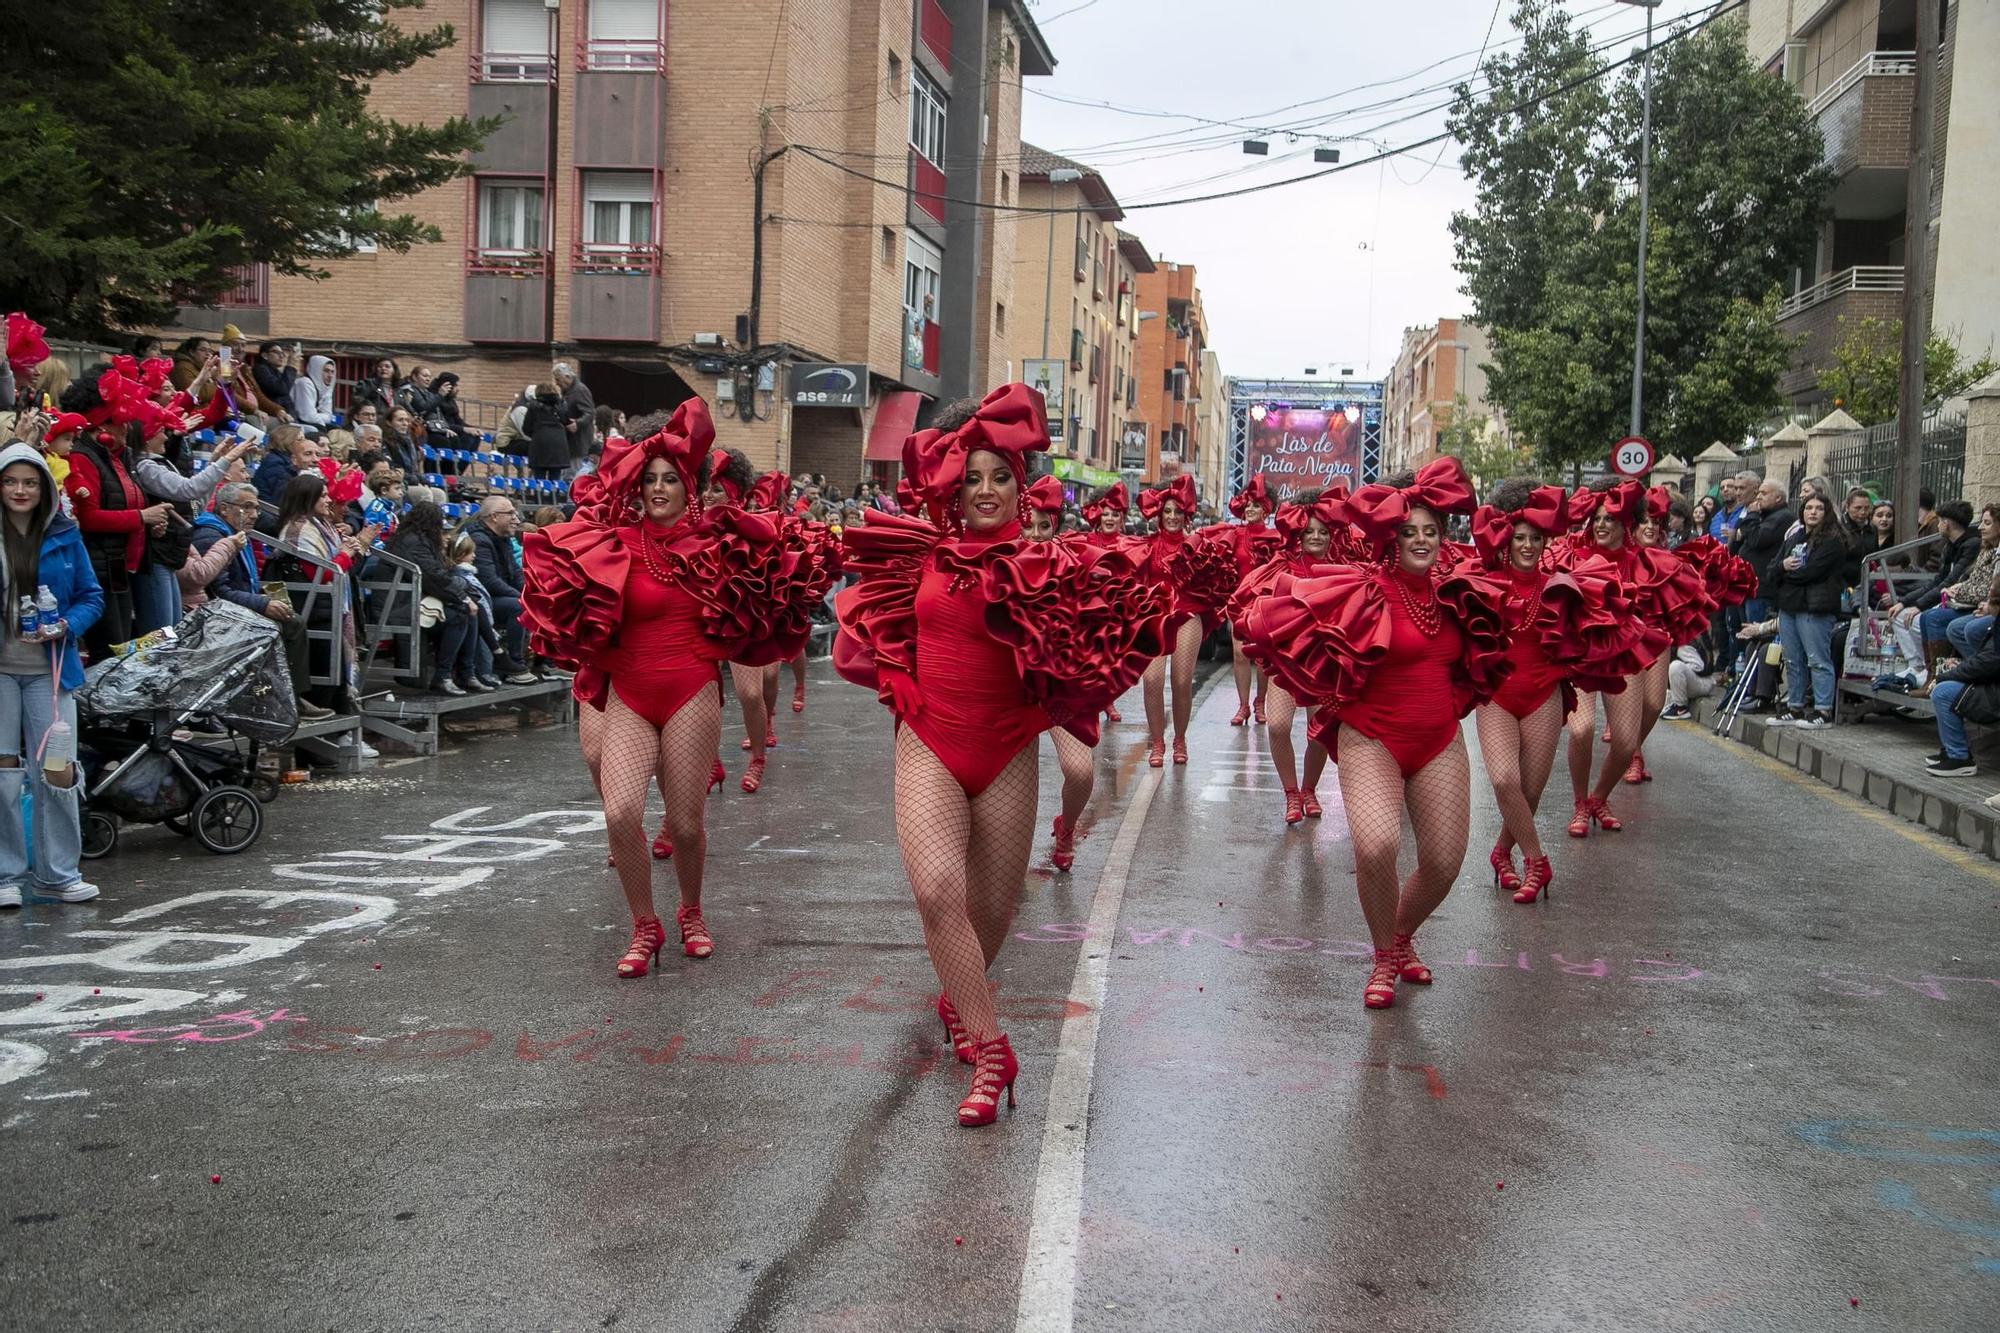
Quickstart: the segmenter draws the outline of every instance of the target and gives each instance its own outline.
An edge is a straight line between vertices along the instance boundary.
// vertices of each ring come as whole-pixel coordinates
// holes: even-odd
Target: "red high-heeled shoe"
[[[993,1123],[997,1117],[999,1094],[1005,1090],[1010,1111],[1015,1107],[1014,1083],[1018,1073],[1018,1062],[1004,1033],[988,1041],[977,1043],[970,1091],[958,1107],[958,1120],[961,1127],[978,1127]]]
[[[1165,744],[1164,739],[1156,739],[1149,742],[1147,750],[1147,761],[1149,766],[1153,768],[1161,768],[1164,762]]]
[[[1586,797],[1575,802],[1572,819],[1567,826],[1568,835],[1573,838],[1586,838],[1590,831],[1592,819],[1591,810],[1591,799]]]
[[[1303,800],[1302,795],[1297,789],[1287,788],[1284,793],[1284,821],[1288,826],[1300,823],[1304,817]]]
[[[616,964],[616,976],[627,979],[646,976],[650,966],[656,962],[666,938],[662,922],[655,916],[648,916],[635,921],[630,943],[626,952]]]
[[[747,752],[753,749],[753,741],[747,734],[739,743],[740,749]]]
[[[765,756],[759,755],[750,759],[739,785],[742,792],[746,794],[755,794],[760,788],[766,764]]]
[[[1513,902],[1524,904],[1532,904],[1542,895],[1546,893],[1552,881],[1552,869],[1548,856],[1524,859],[1523,867],[1525,874],[1522,886],[1513,893]]]
[[[1241,727],[1248,721],[1251,715],[1251,706],[1246,702],[1242,702],[1232,716],[1230,722],[1231,727]]]
[[[714,945],[698,905],[693,907],[683,906],[677,910],[677,922],[680,932],[685,956],[704,960],[714,953]]]
[[[1376,949],[1369,979],[1364,988],[1364,1006],[1373,1009],[1392,1007],[1395,997],[1395,988],[1400,970],[1399,960],[1393,950]]]
[[[796,683],[791,704],[792,710],[795,714],[802,713],[806,707],[806,688],[804,682]]]
[[[1321,818],[1324,812],[1321,804],[1316,795],[1315,789],[1311,787],[1303,787],[1301,791],[1303,814],[1309,818]]]
[[[936,1011],[946,1030],[948,1039],[959,1063],[974,1064],[978,1045],[965,1028],[948,996],[941,992],[937,998]]]
[[[1636,750],[1623,776],[1623,781],[1628,784],[1637,785],[1651,777],[1646,772],[1641,753]]]
[[[664,818],[651,847],[651,854],[655,860],[664,860],[672,858],[674,848],[665,823]]]
[[[1172,753],[1173,763],[1177,766],[1184,766],[1188,761],[1188,752],[1184,737],[1176,736],[1173,743]]]
[[[768,749],[773,749],[778,747],[779,741],[775,733],[774,729],[767,729],[765,740],[765,747]]]
[[[1259,725],[1267,724],[1266,711],[1264,698],[1260,696],[1253,700],[1252,711],[1255,723]]]
[[[1106,708],[1105,713],[1106,720],[1114,724],[1122,722],[1122,716],[1115,706]]]
[[[1489,855],[1489,862],[1493,870],[1496,888],[1512,893],[1521,886],[1522,880],[1513,865],[1512,849],[1496,842]]]
[[[727,771],[718,755],[713,762],[707,790],[720,790],[727,781]]]
[[[1058,871],[1069,872],[1074,865],[1074,833],[1063,816],[1059,815],[1054,818],[1052,831],[1054,843],[1051,853],[1051,862]]]
[[[1603,830],[1609,832],[1620,831],[1623,826],[1622,821],[1613,814],[1606,800],[1599,798],[1594,798],[1589,802],[1591,819]]]
[[[1415,984],[1430,985],[1433,980],[1432,972],[1417,955],[1414,949],[1412,935],[1399,932],[1393,939],[1393,947],[1399,959],[1399,969],[1401,980]]]

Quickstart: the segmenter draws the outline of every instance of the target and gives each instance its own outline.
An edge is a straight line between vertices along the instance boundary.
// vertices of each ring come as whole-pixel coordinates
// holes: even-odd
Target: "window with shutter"
[[[581,178],[582,231],[580,260],[594,268],[650,269],[659,250],[656,229],[658,212],[653,175],[635,172],[585,172]]]
[[[538,0],[483,0],[481,77],[488,81],[547,82],[553,71],[550,30],[550,11]]]
[[[664,50],[661,35],[661,0],[588,0],[588,20],[587,67],[591,69],[657,69],[664,63]]]
[[[478,245],[481,261],[485,263],[525,260],[539,256],[546,244],[543,220],[543,188],[539,182],[499,179],[480,181],[478,185]]]

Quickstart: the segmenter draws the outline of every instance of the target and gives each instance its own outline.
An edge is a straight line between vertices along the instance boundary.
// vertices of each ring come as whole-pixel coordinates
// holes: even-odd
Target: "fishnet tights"
[[[1605,800],[1617,785],[1638,746],[1644,709],[1643,672],[1628,678],[1626,689],[1617,694],[1579,693],[1575,707],[1568,716],[1568,758],[1574,802],[1582,802],[1587,795]],[[1601,697],[1611,737],[1605,763],[1594,789],[1590,783],[1592,753],[1597,731],[1595,703]]]
[[[1089,801],[1094,788],[1094,750],[1064,728],[1052,728],[1050,733],[1063,778],[1061,815],[1073,835],[1082,813]]]
[[[971,798],[910,727],[900,727],[895,747],[895,817],[899,844],[922,922],[928,951],[940,983],[972,1037],[984,1041],[1000,1034],[986,973],[1011,928],[1032,847],[1038,790],[1038,745],[1026,744],[982,794]]]
[[[1652,664],[1638,677],[1643,693],[1644,710],[1641,715],[1638,742],[1641,747],[1654,728],[1665,705],[1668,682],[1668,667],[1672,654],[1671,648]]]
[[[1522,720],[1498,704],[1488,703],[1477,708],[1476,721],[1483,763],[1504,823],[1499,845],[1510,849],[1518,845],[1526,857],[1539,858],[1545,854],[1535,825],[1535,815],[1551,772],[1563,724],[1560,693],[1554,691],[1534,713]]]
[[[1297,761],[1291,733],[1297,710],[1297,701],[1286,689],[1274,683],[1267,683],[1266,710],[1268,744],[1276,770],[1286,791],[1297,789],[1314,790],[1323,776],[1328,757],[1326,750],[1318,741],[1309,740],[1302,783],[1295,778]]]
[[[633,711],[613,692],[601,720],[601,757],[599,780],[609,838],[620,880],[634,919],[654,915],[650,837],[645,825],[646,790],[656,778],[666,802],[665,831],[674,844],[673,862],[683,907],[700,905],[706,845],[704,822],[705,799],[720,731],[720,686],[705,686],[659,729]]]
[[[1189,723],[1192,703],[1192,679],[1203,635],[1200,617],[1195,617],[1181,624],[1171,653],[1157,658],[1147,668],[1142,679],[1150,742],[1162,741],[1165,734],[1165,688],[1170,663],[1173,686],[1173,715],[1176,738],[1185,738]]]
[[[1388,949],[1397,933],[1413,934],[1450,892],[1465,855],[1469,824],[1469,762],[1462,734],[1413,777],[1404,779],[1394,758],[1381,743],[1343,725],[1338,736],[1342,796],[1354,849],[1360,902],[1375,948]],[[1402,843],[1402,816],[1407,808],[1416,842],[1417,860],[1412,873],[1397,884],[1397,862]]]
[[[746,666],[731,662],[730,668],[731,679],[742,714],[745,732],[753,759],[765,754],[765,737],[770,732],[772,715],[770,708],[776,692],[777,668],[775,664],[768,667]]]
[[[1265,702],[1267,718],[1269,693],[1272,688],[1267,677],[1247,656],[1241,643],[1233,643],[1233,653],[1232,668],[1239,706],[1247,706],[1251,700],[1251,688],[1254,679],[1257,698]]]

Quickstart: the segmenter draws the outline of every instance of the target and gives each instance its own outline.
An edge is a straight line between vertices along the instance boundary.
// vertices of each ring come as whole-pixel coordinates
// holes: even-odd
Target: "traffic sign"
[[[1653,466],[1656,457],[1652,446],[1642,437],[1634,435],[1623,438],[1614,446],[1610,458],[1610,468],[1616,473],[1627,478],[1639,478],[1647,474]]]

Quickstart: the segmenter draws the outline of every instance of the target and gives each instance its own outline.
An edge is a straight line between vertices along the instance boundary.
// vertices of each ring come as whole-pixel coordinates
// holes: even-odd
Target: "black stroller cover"
[[[288,740],[298,726],[297,706],[275,623],[227,601],[211,601],[189,612],[175,628],[175,637],[137,650],[131,655],[93,663],[76,698],[84,725],[166,712],[177,722],[195,714],[215,719],[233,731],[266,746]]]

